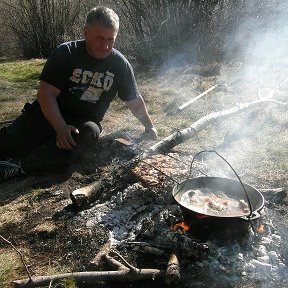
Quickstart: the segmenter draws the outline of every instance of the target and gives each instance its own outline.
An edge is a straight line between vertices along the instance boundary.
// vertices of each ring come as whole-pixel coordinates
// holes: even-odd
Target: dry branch
[[[109,281],[130,282],[148,280],[165,279],[166,275],[164,270],[154,269],[139,269],[129,264],[122,256],[117,253],[121,260],[124,261],[124,265],[115,259],[107,255],[105,255],[106,260],[114,267],[118,270],[116,271],[102,271],[80,272],[68,273],[55,275],[32,277],[31,279],[27,279],[17,280],[13,281],[14,287],[25,288],[38,287],[48,285],[52,282],[55,283],[59,282],[68,278],[73,278],[77,283],[81,282],[90,283],[94,283],[104,281]]]
[[[0,238],[5,242],[9,244],[19,255],[21,259],[21,261],[29,278],[30,281],[31,279],[31,275],[29,271],[25,260],[21,252],[8,240],[1,235],[0,234]]]
[[[101,248],[99,252],[96,255],[91,262],[91,264],[93,264],[97,266],[99,265],[101,261],[104,257],[104,256],[108,255],[111,249],[111,242],[109,239]]]
[[[163,279],[165,275],[165,271],[157,269],[141,269],[138,273],[134,272],[129,269],[125,269],[117,271],[108,271],[98,272],[100,271],[82,272],[68,273],[55,275],[45,276],[32,277],[32,281],[29,281],[29,279],[17,280],[13,281],[14,287],[29,288],[34,287],[38,287],[48,285],[51,281],[54,283],[64,280],[68,278],[73,278],[77,282],[93,283],[97,282],[106,281],[110,281],[131,282],[138,281],[159,279]]]
[[[157,143],[148,149],[144,154],[150,154],[158,152],[167,152],[177,145],[182,143],[196,136],[199,132],[203,130],[209,125],[221,119],[227,118],[244,111],[269,103],[275,103],[283,105],[287,104],[271,99],[261,99],[263,100],[258,100],[251,102],[244,103],[236,106],[230,109],[212,113],[205,116],[201,118],[195,122],[189,127],[177,132],[170,135],[161,141]]]

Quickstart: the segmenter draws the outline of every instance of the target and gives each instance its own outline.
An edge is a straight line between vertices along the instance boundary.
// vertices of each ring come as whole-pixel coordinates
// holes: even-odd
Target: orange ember
[[[265,226],[262,224],[261,224],[257,227],[257,231],[262,234],[265,232]]]
[[[180,229],[181,230],[185,231],[185,232],[189,230],[190,228],[189,226],[186,222],[182,221],[180,222],[179,222],[175,224],[171,227],[173,231],[176,231]]]

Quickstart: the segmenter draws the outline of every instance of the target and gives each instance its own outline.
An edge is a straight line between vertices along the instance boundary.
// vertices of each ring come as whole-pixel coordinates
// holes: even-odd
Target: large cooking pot
[[[251,186],[243,183],[236,172],[230,164],[220,155],[216,151],[212,150],[213,151],[201,151],[195,155],[191,163],[190,170],[190,174],[186,180],[177,184],[172,191],[172,195],[186,216],[192,215],[193,216],[197,215],[201,217],[213,217],[230,218],[234,217],[249,220],[259,217],[259,213],[264,205],[264,197],[258,190]],[[204,152],[214,152],[226,162],[234,172],[239,181],[228,178],[216,177],[202,177],[190,178],[192,171],[192,166],[193,162],[198,155]],[[219,199],[224,198],[226,206],[224,204],[220,207],[213,208],[213,202],[209,207],[209,202],[214,196],[214,199]],[[198,199],[198,201],[193,201],[194,194],[199,192],[204,193]],[[243,208],[235,209],[235,204],[239,203],[239,207]],[[205,191],[209,191],[210,194],[205,197]],[[230,207],[230,203],[234,203]],[[212,195],[213,197],[208,197]]]

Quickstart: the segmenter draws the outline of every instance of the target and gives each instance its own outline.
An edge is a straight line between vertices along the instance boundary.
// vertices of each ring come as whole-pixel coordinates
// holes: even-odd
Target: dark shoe
[[[0,182],[1,182],[7,179],[15,176],[19,176],[25,174],[25,173],[21,167],[21,163],[16,161],[10,160],[6,161],[0,161]]]

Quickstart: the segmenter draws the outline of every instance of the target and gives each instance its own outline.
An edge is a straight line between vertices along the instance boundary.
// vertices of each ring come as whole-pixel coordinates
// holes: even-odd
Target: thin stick
[[[216,85],[215,85],[211,87],[202,93],[200,94],[196,97],[192,99],[178,107],[178,112],[181,111],[188,106],[194,102],[207,94],[213,90],[217,87],[219,86],[219,84],[218,84]],[[226,84],[221,84],[221,85],[225,85]]]
[[[10,241],[5,238],[0,234],[0,238],[5,242],[9,244],[20,256],[22,263],[24,266],[28,276],[29,280],[32,280],[32,278],[27,266],[23,256],[21,253]]]

